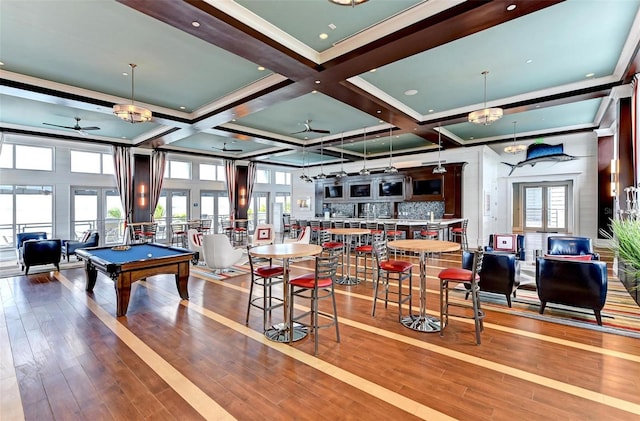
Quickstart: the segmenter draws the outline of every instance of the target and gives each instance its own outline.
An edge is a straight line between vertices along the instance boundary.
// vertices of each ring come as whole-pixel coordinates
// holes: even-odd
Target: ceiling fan
[[[328,134],[331,132],[329,130],[317,129],[313,129],[311,126],[311,121],[313,120],[308,119],[303,123],[306,129],[296,132],[290,134],[308,133],[307,132],[311,133]]]
[[[240,149],[235,149],[227,148],[227,143],[223,143],[223,148],[220,148],[212,146],[212,148],[223,152],[241,152],[244,150]]]
[[[81,118],[79,117],[74,117],[76,121],[76,122],[75,126],[69,126],[59,125],[45,122],[42,124],[57,127],[74,130],[81,132],[91,130],[100,130],[100,127],[94,126],[81,127],[80,124]]]

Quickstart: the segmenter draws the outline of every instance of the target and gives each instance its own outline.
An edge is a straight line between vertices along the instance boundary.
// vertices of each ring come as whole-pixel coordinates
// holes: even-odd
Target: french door
[[[167,189],[163,189],[154,212],[154,220],[158,225],[156,236],[156,241],[170,241],[170,230],[166,227],[170,227],[172,223],[186,222],[190,219],[189,208],[189,190]]]
[[[213,219],[213,224],[211,228],[216,233],[221,232],[221,220],[229,218],[229,202],[227,193],[218,191],[201,191],[200,208],[202,219]]]
[[[550,182],[548,183],[522,184],[522,192],[524,215],[524,231],[535,232],[568,232],[568,218],[570,209],[569,193],[572,182],[566,182],[554,183]]]
[[[254,192],[250,201],[247,213],[248,219],[248,228],[251,233],[254,230],[257,224],[264,223],[268,223],[269,219],[268,210],[268,201],[269,195],[268,193],[260,192],[258,193]]]
[[[87,187],[71,187],[71,236],[75,238],[79,238],[85,230],[98,230],[102,244],[117,244],[122,242],[124,229],[124,213],[120,197],[116,189]]]

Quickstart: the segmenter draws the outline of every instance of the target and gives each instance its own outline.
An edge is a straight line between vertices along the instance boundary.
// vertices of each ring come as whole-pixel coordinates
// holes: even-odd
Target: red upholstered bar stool
[[[365,229],[366,229],[370,230],[371,234],[367,236],[367,244],[373,245],[373,239],[372,235],[375,234],[384,234],[384,231],[379,229],[378,222],[368,221],[365,224]]]
[[[357,280],[361,274],[363,281],[366,281],[367,274],[371,275],[372,286],[374,282],[373,251],[373,244],[363,244],[355,247],[355,276]],[[384,234],[381,230],[376,230],[377,232],[370,234],[372,238],[372,242],[384,242]],[[371,264],[367,267],[367,261],[369,257],[371,260]],[[363,258],[363,264],[361,267],[360,263]]]
[[[468,219],[464,219],[460,227],[456,227],[451,229],[452,240],[455,242],[460,242],[462,250],[468,250],[468,240],[467,235]]]
[[[244,220],[245,221],[236,220],[235,223],[236,226],[233,230],[233,245],[246,245],[247,241],[247,233],[248,221]]]
[[[397,224],[395,223],[390,223],[384,222],[386,223],[383,223],[384,230],[387,241],[391,241],[398,240],[402,239],[403,235],[403,231],[397,230]],[[394,257],[398,258],[397,257],[397,251],[394,250]]]
[[[327,252],[329,256],[336,256],[340,257],[339,265],[340,267],[341,273],[344,277],[344,251],[345,243],[338,241],[334,241],[330,232],[328,231],[321,231],[320,234],[321,240],[321,244],[320,244],[323,248],[323,252]]]
[[[463,251],[463,261],[466,255],[473,253],[473,262],[471,270],[459,268],[448,268],[441,271],[438,276],[440,280],[440,336],[443,336],[445,328],[449,325],[449,306],[455,306],[469,309],[468,305],[453,303],[449,303],[449,290],[455,290],[460,283],[465,286],[467,296],[471,295],[473,315],[469,316],[468,314],[456,315],[456,317],[469,318],[474,318],[475,324],[476,344],[480,345],[481,341],[480,335],[483,328],[483,320],[485,315],[481,308],[479,297],[479,275],[482,268],[482,264],[484,253],[481,247],[477,250],[473,252]]]
[[[231,242],[233,238],[233,225],[230,219],[224,219],[222,220],[221,221],[221,229],[222,233],[226,235],[229,239]]]
[[[155,223],[151,223],[142,225],[143,230],[142,231],[139,235],[142,240],[146,242],[155,242],[156,240],[156,236],[157,228],[158,224],[154,222]]]
[[[245,325],[248,326],[251,306],[260,309],[263,311],[263,330],[267,331],[267,321],[271,316],[271,311],[276,308],[282,307],[284,302],[283,298],[273,297],[272,292],[272,285],[283,284],[283,278],[284,270],[282,266],[276,266],[272,265],[272,259],[262,258],[257,258],[248,253],[251,272],[251,283],[247,308]],[[262,295],[254,298],[254,286],[262,287]],[[247,246],[249,252],[252,246]]]
[[[399,316],[399,320],[402,321],[402,303],[409,302],[409,314],[412,314],[412,266],[411,262],[398,260],[389,259],[386,242],[380,241],[373,244],[373,249],[377,267],[377,274],[374,286],[374,296],[372,312],[372,316],[375,316],[376,304],[378,299],[383,300],[386,308],[389,301],[398,302]],[[381,292],[380,287],[381,280],[382,278],[384,297],[379,296]],[[392,289],[391,280],[397,281],[397,289]],[[403,292],[403,282],[407,281],[407,293]],[[389,294],[395,295],[398,298],[394,301],[389,299]]]
[[[301,324],[309,328],[314,337],[314,355],[318,356],[318,347],[319,337],[318,332],[320,328],[327,328],[335,326],[337,343],[341,342],[340,341],[337,311],[334,290],[338,259],[338,255],[332,256],[316,257],[315,266],[315,272],[306,274],[289,280],[289,307],[291,323],[296,323]],[[302,298],[310,300],[310,310],[304,313],[294,316],[295,300]],[[328,298],[332,299],[333,314],[319,309],[319,301]],[[306,316],[311,317],[308,323],[303,321]],[[326,323],[320,323],[326,320]]]
[[[311,228],[311,238],[310,242],[313,244],[319,244],[320,242],[320,235],[319,235],[321,230],[320,221],[316,220],[311,220],[309,224]]]

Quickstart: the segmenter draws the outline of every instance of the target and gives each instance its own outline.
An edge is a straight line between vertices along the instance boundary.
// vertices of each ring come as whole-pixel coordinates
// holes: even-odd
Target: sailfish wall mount
[[[510,176],[516,168],[524,167],[526,165],[531,165],[532,167],[539,162],[563,162],[578,159],[574,156],[565,154],[563,150],[563,144],[554,145],[550,145],[542,143],[535,144],[531,144],[527,149],[526,159],[515,164],[511,164],[506,162],[501,162],[511,167],[509,174]]]

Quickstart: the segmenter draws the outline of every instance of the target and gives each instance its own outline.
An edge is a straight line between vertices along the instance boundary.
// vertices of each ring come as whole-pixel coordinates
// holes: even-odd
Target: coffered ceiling
[[[339,6],[324,0],[287,1],[265,0],[88,0],[0,1],[0,128],[6,132],[45,135],[63,139],[158,148],[175,152],[254,161],[298,167],[332,161],[362,159],[366,143],[367,157],[384,157],[389,155],[389,136],[393,136],[393,156],[432,150],[437,146],[437,127],[441,126],[444,149],[505,142],[513,138],[515,123],[517,139],[538,138],[602,127],[613,88],[628,83],[639,66],[640,0],[499,1],[419,0],[371,0],[355,7]],[[153,121],[133,125],[112,115],[112,105],[132,102],[130,62],[136,64],[134,102],[153,111]],[[483,71],[488,71],[486,79],[486,106],[504,108],[504,118],[488,126],[467,123],[467,113],[485,106]],[[42,124],[74,127],[77,117],[81,126],[96,126],[100,130],[82,131]],[[306,120],[311,128],[331,133],[303,132]],[[242,152],[221,152],[224,145]]]

